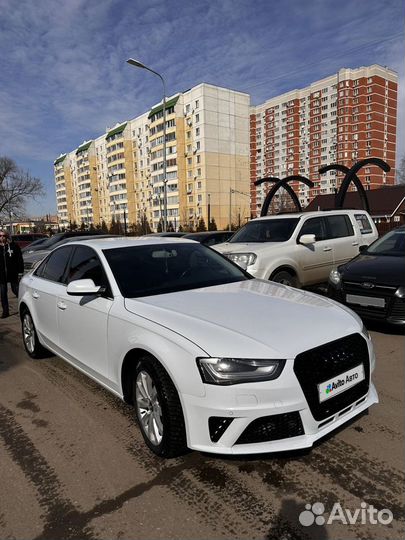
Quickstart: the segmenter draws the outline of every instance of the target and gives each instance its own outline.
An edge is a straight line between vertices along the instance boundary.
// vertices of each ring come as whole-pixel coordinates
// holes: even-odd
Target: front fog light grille
[[[249,444],[265,442],[294,437],[305,434],[300,414],[296,411],[294,412],[262,417],[255,420],[249,424],[236,442],[236,444]]]
[[[220,439],[227,429],[233,420],[233,418],[219,417],[210,417],[208,422],[209,426],[210,437],[212,442],[216,442]]]

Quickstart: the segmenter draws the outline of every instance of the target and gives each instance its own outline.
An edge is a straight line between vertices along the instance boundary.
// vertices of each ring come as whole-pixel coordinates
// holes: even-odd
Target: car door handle
[[[358,246],[359,244],[359,242],[352,242],[352,246]]]
[[[324,247],[323,250],[325,252],[331,251],[333,249],[330,247]]]
[[[59,301],[58,303],[57,301],[57,305],[58,309],[63,310],[61,311],[66,310],[67,306],[63,301]]]
[[[37,291],[33,291],[32,293],[32,297],[35,299],[38,299],[40,296],[38,292]]]

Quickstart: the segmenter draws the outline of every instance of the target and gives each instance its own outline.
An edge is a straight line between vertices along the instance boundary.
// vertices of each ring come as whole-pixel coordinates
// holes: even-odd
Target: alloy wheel
[[[163,436],[163,427],[162,412],[156,387],[152,378],[147,372],[142,370],[138,374],[136,381],[136,388],[135,392],[137,413],[144,432],[148,439],[153,445],[157,446],[161,443]]]

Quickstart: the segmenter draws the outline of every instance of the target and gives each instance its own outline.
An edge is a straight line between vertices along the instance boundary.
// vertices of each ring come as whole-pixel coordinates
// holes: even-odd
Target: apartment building
[[[299,174],[311,179],[315,185],[312,190],[299,183],[291,184],[299,196],[301,204],[305,207],[316,195],[336,192],[344,176],[334,170],[320,176],[318,169],[323,165],[338,163],[350,167],[354,162],[369,157],[383,158],[393,169],[388,173],[383,173],[379,168],[372,166],[362,168],[358,175],[366,189],[375,189],[384,185],[394,184],[397,102],[397,75],[393,70],[376,65],[354,69],[342,69],[337,73],[300,90],[294,90],[270,99],[263,104],[251,107],[250,116],[250,147],[251,211],[253,216],[260,215],[260,210],[269,187],[266,183],[258,187],[254,186],[254,181],[260,178],[272,176],[281,178]]]
[[[180,225],[195,228],[202,217],[207,224],[214,217],[218,228],[227,228],[230,217],[233,222],[244,222],[250,217],[249,176],[249,117],[250,95],[203,83],[185,92],[174,95],[166,100],[166,156],[167,208],[168,222],[177,230]],[[76,150],[59,156],[54,163],[58,215],[61,226],[68,227],[70,223],[98,224],[103,220],[108,224],[113,218],[129,225],[141,222],[146,218],[155,231],[163,215],[164,200],[163,155],[163,104],[159,103],[150,110],[134,119],[118,124],[96,139],[82,143]]]

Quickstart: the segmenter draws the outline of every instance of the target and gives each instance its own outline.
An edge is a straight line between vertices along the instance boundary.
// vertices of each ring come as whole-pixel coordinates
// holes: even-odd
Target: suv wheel
[[[299,283],[297,278],[289,272],[287,271],[281,270],[283,271],[277,271],[274,273],[270,279],[275,282],[285,284],[285,285],[298,288],[299,287]]]

